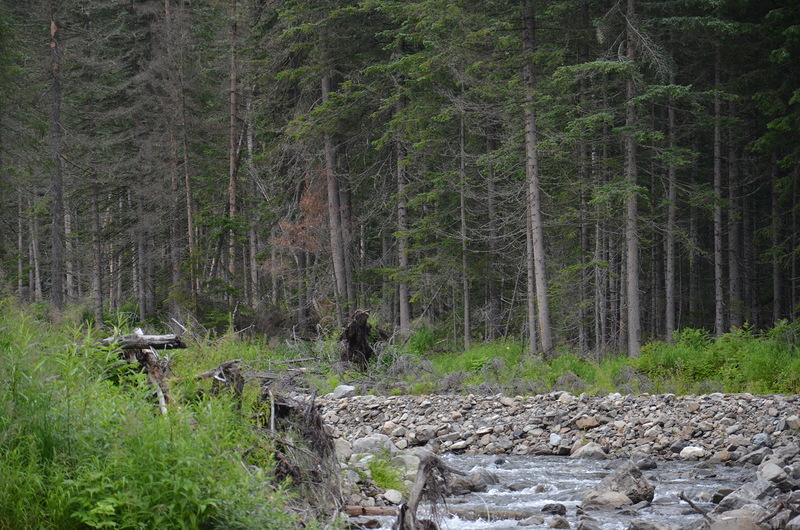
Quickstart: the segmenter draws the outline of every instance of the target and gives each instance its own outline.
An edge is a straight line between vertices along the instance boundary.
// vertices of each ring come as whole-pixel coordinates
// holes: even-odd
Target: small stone
[[[697,459],[705,457],[707,453],[706,450],[700,447],[692,446],[688,446],[681,450],[679,457],[685,460],[693,459]]]
[[[392,504],[399,505],[403,501],[403,497],[402,493],[397,490],[389,489],[384,492],[383,496],[386,500]]]

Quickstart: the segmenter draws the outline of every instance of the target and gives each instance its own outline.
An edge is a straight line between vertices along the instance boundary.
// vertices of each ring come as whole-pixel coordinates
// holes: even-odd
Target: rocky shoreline
[[[374,434],[385,434],[399,450],[420,446],[434,453],[461,452],[468,454],[568,455],[592,441],[610,456],[707,459],[723,462],[739,460],[751,452],[764,448],[796,444],[800,430],[800,396],[732,394],[685,395],[572,395],[564,391],[525,397],[460,395],[406,396],[384,396],[356,395],[353,387],[341,386],[334,393],[316,399],[331,435],[350,442]]]
[[[335,444],[337,456],[342,464],[350,513],[370,507],[387,509],[405,502],[401,491],[380,489],[368,478],[368,461],[380,455],[392,455],[392,464],[404,468],[405,483],[410,485],[425,454],[448,453],[475,455],[561,455],[573,458],[611,459],[613,472],[592,491],[587,492],[573,517],[563,505],[557,514],[521,514],[519,525],[596,530],[602,527],[592,514],[613,509],[636,517],[653,501],[653,488],[641,474],[641,469],[653,469],[666,460],[696,461],[699,467],[714,463],[754,470],[747,481],[716,492],[714,498],[694,499],[713,503],[713,511],[679,527],[685,529],[763,528],[800,530],[800,396],[732,394],[685,395],[573,395],[563,391],[526,397],[460,395],[404,396],[355,395],[355,388],[341,385],[334,393],[316,399],[316,405]],[[455,497],[485,490],[497,480],[484,470],[452,482],[450,495]],[[629,529],[673,528],[635,519]],[[375,521],[353,519],[350,528],[376,527]],[[695,508],[692,499],[683,499]]]

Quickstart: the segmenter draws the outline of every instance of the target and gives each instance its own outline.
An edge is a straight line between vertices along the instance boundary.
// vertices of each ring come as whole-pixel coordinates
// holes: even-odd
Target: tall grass
[[[778,393],[797,393],[800,389],[800,353],[797,340],[800,323],[789,324],[783,320],[774,328],[763,333],[757,333],[747,327],[735,330],[715,339],[705,330],[687,329],[675,334],[676,343],[654,342],[643,347],[641,358],[635,363],[638,369],[659,382],[661,388],[671,388],[680,393],[693,393],[702,392],[710,381],[718,383],[725,392]]]
[[[160,415],[144,377],[118,361],[114,352],[95,345],[86,329],[53,329],[6,300],[0,303],[0,529],[37,528],[289,528],[295,523],[284,507],[286,494],[269,480],[269,461],[260,461],[258,466],[247,465],[246,450],[262,443],[237,407],[226,398],[202,399],[171,407],[168,416]]]

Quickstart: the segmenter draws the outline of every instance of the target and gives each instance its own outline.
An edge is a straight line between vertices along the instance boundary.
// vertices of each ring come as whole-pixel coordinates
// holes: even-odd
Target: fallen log
[[[98,342],[107,346],[115,345],[120,348],[125,349],[131,349],[135,348],[140,349],[148,348],[171,349],[185,348],[187,347],[180,336],[175,334],[157,335],[144,335],[141,329],[137,328],[133,334],[122,336],[113,336],[102,339]]]
[[[145,335],[140,328],[136,328],[133,334],[119,337],[115,335],[98,341],[101,345],[117,347],[122,350],[120,357],[129,363],[138,362],[142,370],[147,374],[149,383],[154,387],[161,412],[166,415],[169,401],[169,386],[167,381],[171,357],[161,358],[156,349],[164,349],[187,348],[180,336],[174,334],[164,335]]]
[[[371,507],[355,505],[345,505],[342,511],[351,517],[368,516],[397,516],[398,510],[397,506],[391,506],[383,507],[375,506]]]

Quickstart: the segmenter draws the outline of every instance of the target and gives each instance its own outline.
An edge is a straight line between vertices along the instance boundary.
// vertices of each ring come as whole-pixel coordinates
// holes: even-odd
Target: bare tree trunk
[[[28,293],[26,293],[24,277],[25,269],[24,257],[27,253],[25,245],[24,230],[25,232],[24,221],[24,209],[22,193],[20,190],[17,190],[18,211],[17,226],[17,242],[18,246],[17,251],[17,296],[22,301],[28,301]]]
[[[134,270],[136,277],[135,286],[136,284],[139,313],[139,321],[144,322],[148,316],[147,307],[147,298],[146,275],[145,258],[146,252],[145,248],[146,242],[144,226],[144,210],[142,196],[136,197],[136,205],[137,217],[140,221],[133,229],[133,239],[136,243],[136,254]]]
[[[637,182],[637,150],[636,141],[631,131],[636,126],[636,112],[632,101],[636,96],[636,89],[633,76],[627,82],[626,134],[624,139],[625,153],[625,174],[629,189],[626,201],[625,229],[626,247],[626,275],[628,356],[633,357],[638,357],[641,344],[641,314],[639,290],[639,250],[637,220],[638,214],[637,202],[638,194],[636,190]],[[635,0],[628,0],[627,7],[628,28],[627,33],[627,58],[629,62],[634,63],[636,59],[636,42],[631,25],[635,15]]]
[[[65,219],[63,199],[63,186],[61,152],[62,135],[61,122],[61,101],[62,97],[60,82],[61,78],[60,51],[60,29],[56,20],[60,6],[58,0],[50,0],[50,11],[51,17],[50,30],[51,68],[51,130],[50,134],[52,163],[50,189],[52,200],[51,267],[51,299],[55,307],[60,310],[64,307],[64,279]]]
[[[92,296],[95,324],[98,328],[103,326],[103,299],[102,276],[102,239],[99,209],[99,194],[97,182],[93,182],[92,187],[91,207],[92,219],[92,239],[93,261],[92,286]]]
[[[798,280],[800,280],[800,270],[798,270],[798,254],[800,254],[798,246],[798,234],[800,231],[798,224],[798,208],[794,207],[792,210],[791,220],[792,219],[791,233],[792,233],[790,241],[791,246],[790,259],[791,275],[790,288],[791,292],[790,296],[791,306],[790,320],[794,323],[797,319],[800,308],[798,301]],[[800,176],[800,166],[795,165],[793,172],[792,195],[792,205],[798,205],[798,179]]]
[[[689,291],[688,310],[691,320],[691,325],[696,325],[699,310],[698,306],[699,292],[699,282],[698,259],[697,250],[699,241],[698,228],[698,212],[696,207],[690,205],[689,235],[690,243],[688,252],[689,256]]]
[[[459,187],[460,209],[460,231],[462,258],[462,269],[461,273],[462,279],[463,321],[463,331],[464,349],[468,350],[470,346],[471,323],[471,315],[468,268],[467,226],[466,213],[466,145],[465,118],[462,112],[460,116],[459,153]]]
[[[238,71],[237,60],[237,0],[231,0],[230,9],[230,77],[229,144],[229,178],[228,193],[229,205],[228,209],[231,226],[228,236],[228,262],[229,282],[234,283],[236,272],[236,250],[235,231],[232,226],[236,222],[237,210],[237,127],[238,116],[237,109],[237,75]]]
[[[489,322],[489,338],[496,341],[501,335],[501,307],[500,290],[498,285],[496,268],[499,231],[496,208],[496,196],[495,185],[494,164],[490,157],[487,166],[487,197],[488,231],[489,263],[488,280]],[[493,137],[488,137],[487,142],[487,149],[490,155],[496,148],[496,143]]]
[[[531,0],[521,0],[523,21],[523,52],[526,57],[524,67],[525,91],[525,108],[524,112],[525,128],[527,197],[529,224],[529,233],[531,252],[529,256],[528,265],[532,270],[535,282],[539,329],[543,354],[547,356],[551,354],[553,349],[544,248],[544,231],[541,213],[541,198],[540,193],[536,114],[534,110],[535,70],[532,60],[532,56],[536,49],[535,38],[535,15]]]
[[[398,294],[400,327],[400,334],[404,336],[410,334],[410,322],[411,318],[409,285],[406,277],[409,265],[407,203],[405,195],[406,179],[405,154],[398,154],[398,230],[399,234],[397,243],[398,253],[398,266],[402,276],[399,283]],[[398,151],[405,151],[402,142],[398,146]]]
[[[580,178],[580,262],[578,320],[578,343],[581,354],[589,351],[588,305],[590,276],[587,257],[590,252],[590,239],[588,219],[588,206],[586,198],[586,188],[589,184],[588,156],[586,142],[580,141],[578,159]]]
[[[729,146],[729,159],[728,174],[729,178],[728,195],[729,208],[728,213],[728,274],[729,296],[729,315],[731,327],[741,327],[743,323],[743,310],[742,283],[740,267],[741,253],[741,223],[742,217],[741,200],[739,190],[739,167],[737,149],[732,140]]]
[[[673,342],[676,325],[675,280],[675,241],[677,202],[677,190],[676,169],[674,164],[670,162],[667,169],[668,181],[667,220],[665,250],[666,255],[665,272],[665,295],[666,299],[665,320],[665,341]],[[675,146],[676,135],[675,126],[675,109],[671,101],[668,110],[668,148],[672,150]]]
[[[260,274],[257,257],[259,250],[259,236],[256,230],[255,223],[251,221],[248,233],[249,247],[248,257],[249,269],[249,301],[252,308],[258,307],[261,301],[260,284]],[[254,159],[254,132],[252,115],[253,91],[249,90],[247,94],[246,109],[247,108],[245,129],[246,135],[247,163],[248,173],[250,177],[251,184],[251,192],[254,198],[257,196],[256,182],[257,176],[257,172]]]
[[[40,248],[39,235],[39,226],[38,217],[34,212],[30,226],[30,260],[32,267],[30,278],[31,282],[30,290],[33,294],[33,301],[39,301],[43,299],[43,294],[41,274],[41,264],[39,246]],[[29,209],[33,212],[33,207]]]
[[[401,336],[409,336],[411,316],[409,286],[407,277],[409,264],[407,202],[406,191],[407,179],[406,156],[406,147],[402,138],[398,135],[396,142],[397,156],[396,166],[397,174],[397,242],[398,264],[400,278],[398,289],[399,317],[399,332]],[[397,113],[400,114],[404,108],[402,101],[398,101]]]
[[[76,300],[76,285],[74,261],[74,253],[72,237],[73,229],[73,217],[71,214],[68,203],[65,200],[65,206],[64,210],[65,214],[64,234],[65,248],[65,283],[66,301]]]
[[[324,136],[324,152],[326,168],[329,232],[335,284],[335,292],[337,318],[340,325],[345,325],[345,315],[348,311],[348,297],[344,243],[342,235],[342,224],[339,185],[336,170],[336,152],[331,135],[327,133]],[[327,103],[331,89],[331,80],[329,74],[324,74],[322,78],[322,102]]]
[[[774,156],[771,162],[771,184],[772,234],[772,257],[771,255],[772,267],[773,305],[773,313],[772,318],[774,326],[782,317],[783,300],[782,273],[780,259],[781,253],[778,251],[781,245],[781,238],[780,199],[778,185],[777,163]]]
[[[714,274],[715,296],[715,323],[714,328],[716,336],[721,336],[725,330],[723,279],[723,229],[722,206],[722,155],[721,122],[721,100],[716,94],[714,105],[713,174],[714,212]],[[715,65],[715,88],[720,91],[720,79],[721,61],[719,48],[717,49]]]

